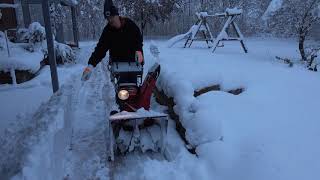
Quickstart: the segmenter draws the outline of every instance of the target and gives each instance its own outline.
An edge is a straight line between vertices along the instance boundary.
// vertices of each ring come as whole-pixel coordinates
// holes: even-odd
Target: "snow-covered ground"
[[[50,98],[51,91],[50,86],[49,69],[44,69],[40,76],[29,82],[16,87],[0,86],[1,109],[0,114],[1,118],[0,161],[0,175],[6,179],[8,174],[17,174],[13,179],[96,179],[234,179],[320,179],[320,158],[317,154],[320,150],[320,145],[317,140],[320,136],[319,108],[320,74],[308,71],[301,67],[290,68],[274,59],[276,55],[283,57],[298,57],[295,40],[265,39],[248,39],[249,54],[244,54],[238,43],[225,43],[225,48],[218,48],[213,55],[204,43],[194,43],[191,49],[180,48],[183,42],[167,49],[167,41],[155,41],[160,50],[161,75],[157,85],[176,100],[175,110],[187,131],[187,139],[197,147],[198,157],[192,155],[184,148],[184,144],[175,131],[173,122],[169,123],[168,141],[169,161],[155,155],[130,154],[113,167],[106,161],[106,142],[104,135],[108,130],[106,123],[106,114],[114,105],[112,88],[108,82],[108,76],[104,67],[99,64],[89,82],[82,84],[79,77],[95,43],[82,43],[78,58],[80,64],[59,69],[59,74],[62,84],[61,91]],[[193,96],[194,90],[219,83],[221,91],[209,92],[196,98]],[[146,41],[144,48],[146,62],[145,69],[151,66],[154,60],[148,50],[150,42]],[[244,88],[244,92],[239,95],[228,94],[227,90]],[[160,110],[166,109],[153,102],[153,108]]]

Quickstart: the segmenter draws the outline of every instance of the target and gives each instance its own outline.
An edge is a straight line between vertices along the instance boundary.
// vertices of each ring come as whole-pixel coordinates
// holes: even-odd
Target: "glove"
[[[93,67],[92,65],[88,65],[84,70],[84,72],[83,72],[81,80],[83,81],[87,81],[90,77],[92,73]]]
[[[136,51],[135,55],[136,61],[140,63],[142,65],[144,65],[144,59],[143,55],[141,51]]]

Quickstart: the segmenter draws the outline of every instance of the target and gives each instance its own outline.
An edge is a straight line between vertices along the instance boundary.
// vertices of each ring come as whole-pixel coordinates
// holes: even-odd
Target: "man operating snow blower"
[[[108,50],[110,55],[109,64],[116,62],[134,62],[136,61],[143,65],[144,63],[143,52],[142,48],[143,44],[143,39],[140,31],[137,25],[133,21],[128,18],[119,16],[117,8],[113,5],[112,1],[107,0],[105,4],[104,13],[105,18],[108,20],[108,24],[105,27],[97,45],[89,60],[88,65],[83,74],[82,80],[87,80],[89,79],[93,69],[106,55]]]
[[[102,34],[96,47],[89,60],[88,64],[83,73],[82,80],[85,81],[89,79],[94,68],[106,55],[106,52],[109,51],[109,63],[108,68],[111,75],[111,81],[114,85],[116,94],[115,100],[119,107],[120,112],[116,110],[111,111],[108,120],[109,128],[109,160],[114,161],[115,154],[122,154],[133,151],[138,148],[143,152],[150,151],[148,150],[164,153],[166,145],[167,121],[167,114],[155,112],[150,110],[150,104],[152,93],[156,85],[157,79],[160,73],[160,65],[156,63],[151,67],[143,82],[143,70],[144,60],[142,48],[143,44],[143,39],[138,27],[133,21],[128,18],[119,16],[117,9],[113,4],[111,0],[105,0],[105,10],[104,14],[108,22]]]

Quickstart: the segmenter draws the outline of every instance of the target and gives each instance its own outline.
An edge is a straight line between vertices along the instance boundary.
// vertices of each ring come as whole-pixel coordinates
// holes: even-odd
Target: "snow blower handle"
[[[135,60],[138,66],[138,64],[141,64],[143,67],[144,63],[144,59],[143,55],[141,51],[136,51],[135,56]]]
[[[83,81],[87,81],[90,77],[92,73],[93,67],[92,65],[89,65],[84,69],[81,80]]]

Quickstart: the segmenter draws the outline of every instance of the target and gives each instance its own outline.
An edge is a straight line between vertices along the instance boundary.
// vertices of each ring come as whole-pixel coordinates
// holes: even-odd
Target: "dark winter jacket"
[[[97,45],[89,60],[88,64],[95,66],[106,56],[106,52],[109,50],[110,59],[114,62],[121,62],[125,61],[134,62],[135,60],[135,51],[141,51],[142,53],[143,39],[141,33],[137,25],[133,21],[128,18],[120,17],[121,22],[122,26],[120,29],[113,29],[108,23],[105,27]]]

